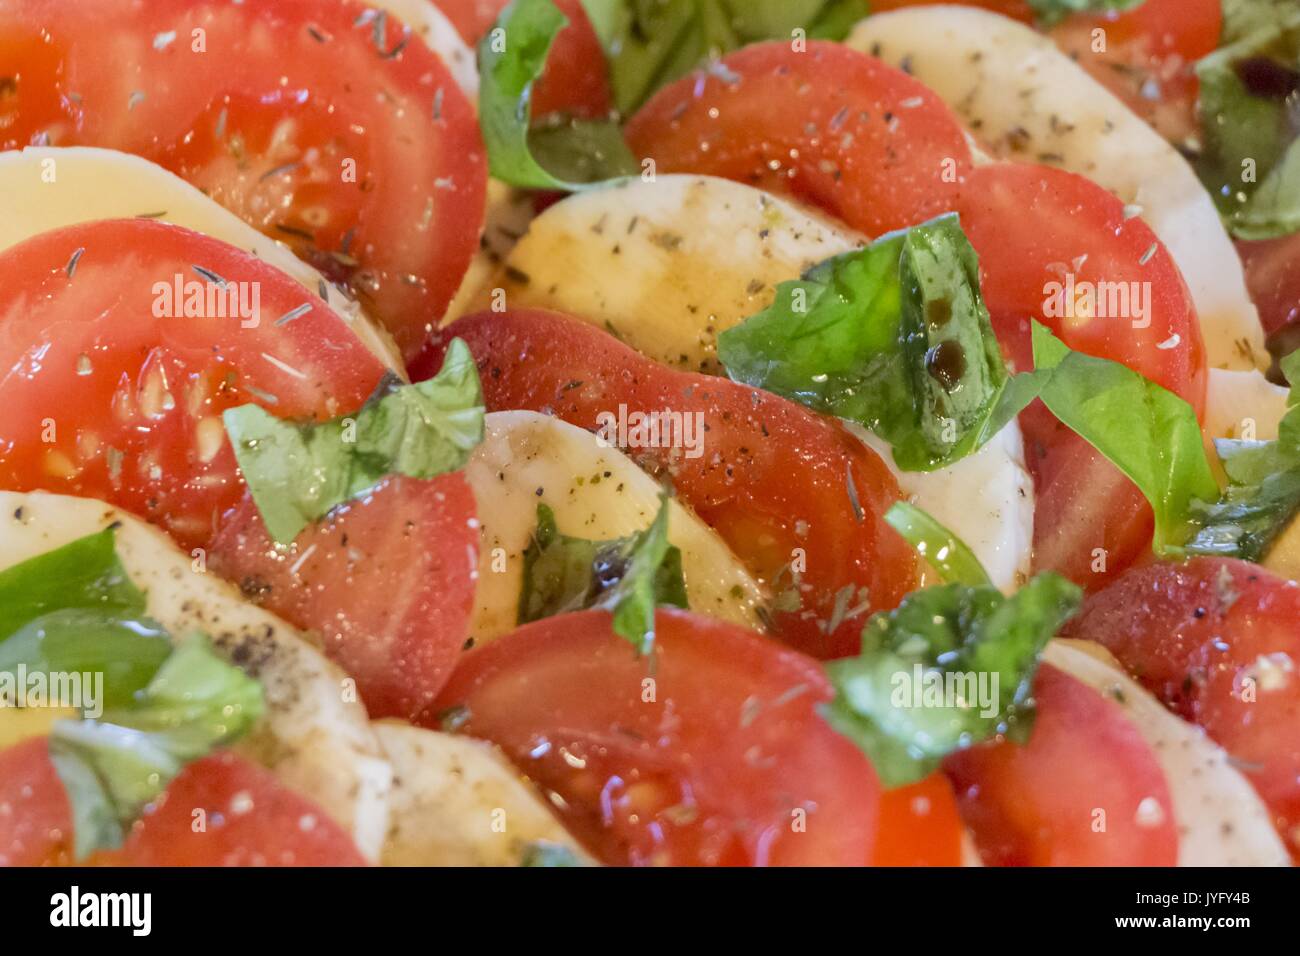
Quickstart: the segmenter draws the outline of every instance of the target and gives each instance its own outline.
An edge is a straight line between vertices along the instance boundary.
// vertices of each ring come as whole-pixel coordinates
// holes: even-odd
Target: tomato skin
[[[1030,740],[1023,746],[1006,741],[989,742],[951,755],[944,766],[956,790],[963,814],[986,866],[1171,866],[1177,863],[1178,834],[1167,783],[1157,758],[1118,705],[1059,670],[1044,663],[1037,674],[1034,689],[1038,711]],[[1105,831],[1096,830],[1098,810],[1105,812]]]
[[[1200,726],[1230,753],[1275,816],[1275,823],[1294,860],[1300,860],[1300,674],[1300,587],[1247,562],[1199,557],[1183,564],[1160,563],[1132,570],[1103,591],[1091,597],[1065,630],[1067,636],[1095,641],[1108,648],[1141,683],[1180,716]]]
[[[882,867],[953,867],[962,865],[962,839],[964,831],[952,785],[942,773],[937,772],[914,784],[885,791],[881,798],[879,831],[871,865]]]
[[[402,37],[397,20],[388,19],[383,54],[372,22],[361,18],[367,8],[355,0],[249,0],[239,5],[211,0],[100,0],[90,5],[52,0],[0,2],[0,60],[16,79],[15,92],[0,108],[0,149],[34,144],[102,146],[140,155],[180,175],[269,237],[286,243],[335,281],[347,283],[409,356],[449,304],[475,252],[484,217],[488,166],[474,112],[441,60],[418,40],[393,52]]]
[[[901,496],[895,481],[881,460],[838,425],[777,396],[716,377],[673,370],[649,360],[587,323],[537,309],[469,316],[444,329],[411,368],[416,381],[432,374],[441,366],[443,348],[453,337],[463,338],[477,358],[489,410],[527,409],[551,414],[590,431],[600,431],[603,414],[663,411],[702,415],[703,453],[692,459],[679,448],[634,448],[627,451],[642,466],[669,479],[682,499],[729,544],[755,574],[781,588],[790,586],[790,563],[802,562],[802,608],[773,613],[774,632],[795,648],[822,659],[858,654],[866,610],[859,605],[865,587],[872,611],[893,608],[916,583],[916,554],[883,521],[883,514]],[[851,471],[861,511],[860,520],[846,486]]]
[[[239,584],[245,595],[295,626],[319,633],[326,653],[354,678],[370,717],[420,718],[451,674],[468,633],[477,571],[479,533],[474,495],[460,472],[425,481],[394,476],[360,499],[336,510],[320,523],[305,530],[290,547],[275,547],[249,495],[226,521],[211,548],[210,569]]]
[[[1269,340],[1269,349],[1279,356],[1286,356],[1300,344],[1296,327],[1300,324],[1300,233],[1289,236],[1260,241],[1237,241],[1236,246],[1245,267],[1247,284],[1252,300],[1259,310],[1261,324]]]
[[[1141,218],[1126,218],[1123,202],[1083,177],[1048,167],[1004,163],[976,168],[966,177],[957,204],[964,230],[981,258],[981,286],[998,338],[1017,369],[1032,369],[1031,318],[1045,324],[1074,350],[1118,361],[1186,399],[1202,416],[1207,382],[1205,350],[1195,310],[1181,273],[1163,245]],[[1098,588],[1141,557],[1150,543],[1154,520],[1149,506],[1137,487],[1075,434],[1065,429],[1039,404],[1021,416],[1027,460],[1036,483],[1035,566],[1058,571],[1085,588]],[[1146,301],[1142,316],[1130,298],[1129,314],[1104,318],[1063,315],[1068,275],[1073,277],[1076,289],[1116,282]]]
[[[366,863],[346,832],[305,799],[281,787],[272,774],[227,750],[189,764],[134,824],[120,850],[96,852],[86,863],[97,866],[354,866]],[[0,866],[72,866],[74,828],[69,800],[49,755],[47,738],[34,738],[0,752]],[[195,833],[196,810],[202,809],[207,830]]]
[[[540,118],[556,112],[586,119],[601,119],[608,115],[612,107],[612,96],[605,63],[605,55],[596,32],[580,0],[552,0],[570,22],[556,36],[543,73],[535,85],[532,97],[533,117]],[[510,0],[435,0],[435,4],[450,20],[466,43],[473,47],[489,32]]]
[[[495,742],[548,795],[569,829],[603,862],[614,865],[861,865],[870,859],[876,831],[880,787],[868,759],[817,715],[814,708],[831,697],[831,688],[817,663],[736,625],[675,610],[659,610],[654,663],[613,632],[608,611],[586,611],[538,621],[466,654],[440,699],[445,708],[464,708],[460,731]]]
[[[253,402],[282,417],[326,419],[360,407],[385,371],[340,316],[290,278],[240,250],[175,226],[144,220],[120,220],[83,224],[45,233],[0,253],[0,486],[19,491],[40,490],[105,499],[163,527],[185,548],[207,545],[221,513],[239,501],[243,486],[220,416],[227,407]],[[216,273],[261,306],[253,318],[180,315],[155,286],[174,289],[177,279],[202,283],[194,265]],[[309,312],[279,327],[275,320],[306,302]]]
[[[21,867],[67,865],[71,862],[73,849],[71,808],[65,790],[48,756],[47,739],[42,737],[30,739],[0,751],[0,867]]]
[[[971,155],[959,120],[937,96],[918,81],[876,59],[834,43],[811,41],[804,52],[796,52],[786,40],[748,46],[723,58],[720,67],[690,75],[660,90],[629,122],[625,134],[637,156],[653,158],[660,172],[687,172],[720,176],[798,198],[820,207],[871,236],[918,223],[950,209],[959,179],[970,169]]]

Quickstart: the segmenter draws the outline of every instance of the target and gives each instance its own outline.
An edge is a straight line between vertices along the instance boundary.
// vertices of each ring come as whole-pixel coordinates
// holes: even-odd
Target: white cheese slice
[[[475,614],[469,632],[479,644],[515,629],[522,583],[523,555],[536,528],[539,502],[553,509],[558,530],[563,534],[595,540],[613,540],[647,528],[658,514],[661,486],[616,448],[601,446],[596,436],[564,421],[531,412],[517,411],[488,414],[485,438],[463,471],[474,492],[482,528]],[[767,594],[723,541],[691,511],[674,499],[669,502],[669,538],[680,550],[690,609],[752,628],[760,628],[758,608],[767,603]]]
[[[1088,177],[1136,208],[1169,250],[1187,282],[1200,319],[1211,367],[1251,370],[1267,360],[1262,330],[1245,285],[1243,268],[1210,197],[1183,156],[1046,37],[1022,23],[979,9],[936,4],[876,15],[859,22],[845,43],[897,66],[903,66],[947,102],[997,157],[1027,162],[1046,162]]]
[[[360,308],[286,247],[262,234],[185,181],[162,168],[136,156],[112,150],[87,147],[31,147],[0,153],[0,251],[49,230],[96,220],[146,216],[187,228],[240,248],[285,273],[319,296],[347,321],[362,342],[388,366],[398,371],[404,368],[387,333],[364,315]]]
[[[0,492],[0,570],[116,524],[116,548],[126,572],[147,595],[147,613],[175,636],[201,631],[213,638],[214,645],[264,685],[267,714],[237,748],[272,770],[286,786],[312,801],[351,833],[357,846],[369,859],[377,859],[387,831],[391,769],[346,675],[292,628],[271,614],[243,600],[234,587],[204,568],[201,552],[188,556],[177,549],[162,532],[118,509],[95,500],[40,493]]]
[[[1208,382],[1205,430],[1211,439],[1229,438],[1263,441],[1277,439],[1279,423],[1286,413],[1289,389],[1272,384],[1258,371],[1233,371],[1221,369],[1210,369]]]

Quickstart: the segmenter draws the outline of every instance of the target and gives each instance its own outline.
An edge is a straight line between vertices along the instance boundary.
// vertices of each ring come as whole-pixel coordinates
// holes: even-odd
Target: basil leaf
[[[533,87],[543,70],[554,39],[569,21],[550,0],[515,0],[502,13],[496,25],[478,44],[478,57],[480,80],[479,113],[492,176],[513,186],[528,188],[575,191],[600,180],[638,173],[639,167],[615,124],[590,122],[552,128],[533,141],[531,137]],[[533,153],[532,146],[539,146],[541,158],[565,157],[561,173],[578,179],[570,182],[547,170]],[[599,153],[592,153],[585,164],[575,165],[571,159],[595,142],[601,144]]]
[[[388,376],[358,414],[322,423],[299,423],[278,419],[252,403],[227,410],[222,415],[240,467],[272,539],[282,543],[290,542],[310,523],[324,517],[331,509],[363,494],[391,473],[426,479],[461,468],[483,435],[485,408],[475,362],[463,340],[452,341],[441,371],[431,380],[408,386]]]
[[[613,610],[613,630],[636,646],[640,654],[651,651],[655,635],[654,609],[663,604],[687,609],[688,602],[679,549],[668,541],[668,498],[664,496],[654,522],[646,529],[628,537],[609,541],[592,541],[559,534],[552,510],[544,504],[538,504],[538,528],[524,555],[523,579],[518,616],[518,624],[593,607]]]
[[[884,520],[900,534],[942,577],[945,582],[962,584],[973,587],[992,586],[987,573],[973,551],[962,541],[925,511],[907,502],[897,502],[885,513]]]
[[[1026,740],[1032,719],[1031,685],[1043,647],[1082,603],[1081,589],[1055,574],[1038,574],[1010,598],[991,587],[947,584],[912,593],[893,611],[874,615],[864,629],[861,655],[825,664],[836,697],[822,709],[822,717],[869,756],[884,785],[890,789],[918,781],[934,770],[946,755],[1002,733]]]
[[[1111,11],[1126,11],[1141,5],[1145,0],[1028,0],[1029,5],[1043,24],[1051,25],[1071,15],[1083,13],[1103,13]]]
[[[258,683],[216,655],[207,639],[195,634],[176,648],[132,704],[107,712],[102,720],[58,721],[50,731],[50,755],[73,807],[75,856],[80,860],[96,850],[120,847],[127,827],[151,801],[163,792],[185,765],[244,735],[260,717],[264,709],[262,689]]]
[[[1030,402],[1037,392],[1037,378],[1009,378],[979,290],[978,257],[962,231],[957,216],[949,214],[913,228],[881,237],[866,248],[821,262],[796,281],[780,283],[773,306],[720,334],[718,356],[733,380],[771,391],[821,412],[860,423],[891,443],[896,464],[904,470],[930,470],[950,464],[977,450]]]
[[[1236,6],[1226,22],[1227,45],[1197,63],[1200,92],[1199,108],[1205,143],[1198,165],[1203,182],[1214,197],[1229,229],[1240,239],[1264,239],[1288,234],[1300,228],[1300,98],[1300,6],[1257,4]]]
[[[585,865],[569,847],[545,841],[534,841],[525,848],[519,864],[522,867],[570,868],[581,867]]]
[[[1041,387],[1041,399],[1056,417],[1095,448],[1138,486],[1153,508],[1156,523],[1154,545],[1157,554],[1175,551],[1192,537],[1196,529],[1190,512],[1193,499],[1216,500],[1220,492],[1205,453],[1200,426],[1193,409],[1186,401],[1121,364],[1072,351],[1036,320],[1033,326],[1033,351],[1036,368],[1052,370]]]
[[[1189,553],[1259,561],[1300,511],[1300,388],[1300,350],[1281,360],[1281,367],[1293,386],[1288,399],[1288,411],[1280,423],[1278,440],[1264,442],[1229,440],[1216,441],[1216,448],[1228,479],[1228,487],[1217,500],[1193,502],[1193,515],[1202,527],[1186,548]]]
[[[687,74],[707,61],[755,41],[793,37],[794,29],[804,29],[810,39],[842,40],[854,24],[869,13],[867,0],[583,0],[583,5],[596,30],[610,62],[610,76],[616,107],[623,116],[631,114],[661,87]]]

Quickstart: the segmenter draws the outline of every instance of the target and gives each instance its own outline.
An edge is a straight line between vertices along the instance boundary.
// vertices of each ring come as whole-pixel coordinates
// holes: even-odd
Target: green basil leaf
[[[867,754],[885,786],[891,788],[915,782],[932,772],[946,755],[1002,733],[1024,740],[1032,721],[1031,685],[1044,646],[1082,603],[1080,588],[1049,572],[1035,577],[1010,598],[991,587],[947,584],[912,593],[893,611],[874,615],[864,629],[861,655],[824,665],[836,695],[821,711],[830,724]]]
[[[1300,125],[1295,103],[1300,100],[1300,6],[1259,3],[1227,10],[1226,45],[1197,63],[1200,92],[1199,106],[1205,145],[1198,166],[1203,182],[1215,198],[1230,230],[1240,239],[1264,239],[1288,234],[1300,228]]]
[[[903,470],[930,470],[947,465],[977,450],[1032,400],[1041,380],[1032,376],[1009,379],[980,293],[978,259],[954,215],[945,215],[922,225],[882,237],[865,248],[821,262],[798,280],[779,284],[773,306],[720,334],[718,356],[733,380],[771,391],[824,413],[857,422],[892,444],[895,461]]]
[[[322,518],[332,509],[365,493],[390,474],[426,479],[461,468],[483,436],[485,408],[474,358],[463,341],[452,341],[442,369],[433,379],[409,386],[389,376],[358,414],[322,423],[299,423],[279,419],[252,403],[227,410],[222,415],[240,467],[272,539],[282,543],[290,542],[310,523]]]
[[[1179,550],[1197,531],[1190,510],[1194,499],[1216,500],[1220,492],[1204,450],[1201,430],[1194,411],[1186,401],[1121,364],[1072,351],[1039,322],[1033,322],[1033,351],[1036,368],[1052,370],[1042,385],[1040,396],[1050,411],[1129,477],[1149,501],[1155,514],[1155,548],[1158,554]]]
[[[630,115],[660,88],[714,58],[748,44],[771,39],[792,38],[794,29],[803,29],[810,39],[842,40],[855,23],[869,14],[867,0],[583,0],[583,5],[596,30],[610,62],[610,75],[616,107],[623,116]]]
[[[1083,13],[1103,13],[1113,11],[1126,11],[1141,5],[1145,0],[1028,0],[1029,5],[1042,23],[1051,25],[1071,15]]]
[[[480,80],[479,113],[492,176],[516,187],[553,190],[576,191],[595,182],[638,172],[639,167],[614,123],[589,122],[553,126],[533,137],[531,92],[542,72],[555,37],[569,21],[550,0],[515,0],[502,13],[496,25],[479,43],[478,56]],[[599,144],[599,150],[590,152],[585,163],[576,164],[573,159],[595,144]],[[541,164],[539,158],[559,163],[559,176]]]
[[[538,504],[538,528],[525,552],[518,620],[520,625],[547,617],[593,607],[612,609],[614,631],[634,644],[642,654],[652,650],[655,633],[654,609],[663,605],[688,608],[688,602],[679,549],[668,541],[668,498],[664,496],[654,522],[648,528],[629,537],[608,541],[592,541],[559,534],[552,510],[544,504]]]
[[[525,867],[568,868],[581,867],[585,865],[569,847],[545,841],[534,841],[525,848],[519,865]]]
[[[245,735],[262,715],[264,707],[261,685],[216,655],[207,639],[196,634],[179,644],[131,704],[106,712],[102,720],[58,721],[50,734],[50,755],[71,802],[75,829],[75,854],[80,860],[96,850],[120,847],[126,829],[148,803],[162,793],[185,765]]]
[[[885,514],[884,519],[892,527],[940,574],[945,582],[977,587],[992,586],[987,573],[973,551],[960,539],[925,511],[907,502],[896,502]]]

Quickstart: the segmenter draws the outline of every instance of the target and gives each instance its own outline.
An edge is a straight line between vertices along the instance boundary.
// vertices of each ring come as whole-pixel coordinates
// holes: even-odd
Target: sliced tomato
[[[1253,301],[1259,311],[1260,321],[1267,336],[1270,350],[1280,358],[1300,347],[1300,232],[1290,236],[1261,241],[1239,241],[1236,245],[1245,267],[1247,283]]]
[[[447,680],[466,640],[474,596],[479,536],[474,495],[460,473],[425,481],[398,477],[388,479],[364,497],[335,510],[322,522],[305,530],[291,546],[277,547],[270,539],[252,498],[247,496],[213,541],[210,568],[239,584],[244,595],[298,627],[317,631],[327,654],[354,678],[370,716],[418,719]]]
[[[212,538],[221,512],[239,502],[244,488],[220,415],[226,407],[253,402],[282,417],[326,419],[360,407],[385,370],[326,303],[280,272],[236,248],[175,226],[143,220],[95,222],[47,232],[0,253],[0,488],[42,490],[105,499],[160,525],[185,547],[203,546]],[[184,314],[187,301],[203,314]]]
[[[1173,258],[1142,219],[1127,216],[1122,201],[1087,179],[1062,170],[1033,165],[997,164],[977,168],[968,175],[956,203],[966,232],[980,257],[982,289],[999,339],[1018,369],[1032,368],[1031,319],[1047,324],[1072,349],[1120,362],[1188,400],[1200,415],[1204,407],[1207,374],[1204,346],[1192,300]],[[1022,417],[1028,459],[1037,487],[1035,546],[1037,567],[1059,571],[1083,586],[1096,588],[1127,567],[1147,549],[1154,523],[1149,507],[1137,488],[1076,435],[1064,429],[1039,405]],[[1093,292],[1098,305],[1089,313],[1086,292]]]
[[[568,19],[569,24],[557,34],[543,73],[534,88],[532,99],[533,116],[537,119],[556,112],[589,119],[605,118],[612,108],[612,97],[604,52],[594,28],[580,0],[554,0],[555,4]],[[467,44],[473,47],[489,32],[510,0],[434,0],[435,4],[450,20]]]
[[[0,867],[21,867],[66,865],[72,861],[73,837],[71,809],[66,792],[49,758],[46,738],[40,736],[0,751]]]
[[[683,612],[658,611],[654,658],[638,657],[629,643],[613,632],[608,611],[589,611],[541,620],[467,654],[440,698],[465,733],[493,741],[549,798],[570,830],[603,862],[618,865],[861,865],[871,859],[876,834],[880,786],[867,758],[819,717],[815,707],[831,698],[829,683],[815,662],[743,628]]]
[[[1069,17],[1050,31],[1057,45],[1171,142],[1178,144],[1194,141],[1199,127],[1196,109],[1199,88],[1194,63],[1217,48],[1223,25],[1221,0],[1146,0],[1132,10]]]
[[[104,146],[144,156],[186,179],[268,236],[287,243],[336,281],[345,282],[409,354],[443,314],[476,250],[485,210],[487,165],[474,111],[441,61],[422,42],[404,42],[400,23],[352,0],[251,0],[236,4],[206,0],[100,0],[92,5],[35,0],[0,5],[0,58],[9,93],[0,102],[0,149],[36,144]]]
[[[879,831],[872,862],[873,866],[917,867],[926,866],[959,866],[962,862],[962,841],[964,830],[952,786],[942,773],[935,773],[917,783],[883,792],[881,800]]]
[[[232,753],[221,752],[188,765],[134,825],[121,849],[96,853],[89,862],[101,866],[348,866],[366,864],[347,833],[307,800],[283,788],[269,772]],[[49,758],[46,738],[34,738],[0,753],[0,866],[71,865],[74,829],[68,796]]]
[[[1199,725],[1231,755],[1273,813],[1278,830],[1295,860],[1300,858],[1300,587],[1247,562],[1202,558],[1182,564],[1156,564],[1133,570],[1087,601],[1081,613],[1066,626],[1068,636],[1096,641],[1111,650],[1131,673],[1179,715]]]
[[[958,793],[962,813],[986,865],[1083,866],[1171,866],[1177,863],[1178,835],[1168,786],[1158,759],[1118,705],[1050,665],[1042,665],[1035,680],[1036,719],[1027,745],[996,740],[949,756],[944,766]]]
[[[641,465],[673,485],[684,502],[717,531],[751,570],[796,606],[773,612],[774,632],[794,647],[822,659],[857,654],[867,612],[891,608],[917,583],[916,555],[882,519],[901,493],[881,459],[836,424],[778,396],[719,378],[673,370],[647,359],[595,327],[555,313],[519,310],[466,317],[446,328],[411,368],[417,380],[439,369],[445,344],[455,337],[464,338],[477,358],[487,403],[490,410],[528,409],[552,414],[587,430],[598,431],[605,416],[663,413],[698,417],[702,442],[697,454],[684,447],[646,447],[629,432],[634,447],[623,449]]]
[[[795,50],[789,41],[756,44],[724,57],[718,65],[683,78],[659,91],[630,121],[625,132],[636,154],[654,159],[658,171],[711,174],[794,196],[819,206],[872,236],[917,223],[951,209],[958,181],[971,166],[971,155],[959,120],[933,92],[912,77],[878,60],[835,43],[809,42],[806,50]]]

